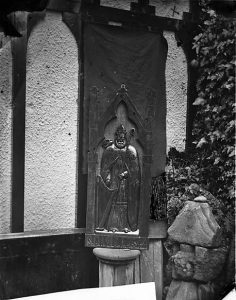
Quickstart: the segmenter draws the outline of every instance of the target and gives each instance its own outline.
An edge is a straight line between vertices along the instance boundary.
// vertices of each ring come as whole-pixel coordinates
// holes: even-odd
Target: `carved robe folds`
[[[98,96],[96,88],[91,90],[90,101],[91,106],[89,112],[89,148],[88,171],[87,205],[86,226],[85,245],[89,247],[130,249],[148,249],[148,225],[150,201],[150,169],[152,160],[151,143],[151,132],[150,123],[145,122],[140,115],[127,93],[125,86],[123,84],[116,94],[114,100],[110,102],[108,106],[105,101],[98,101]]]
[[[100,174],[97,178],[97,192],[98,214],[98,218],[97,222],[98,226],[97,230],[104,230],[116,232],[123,232],[127,233],[130,231],[134,232],[138,230],[138,221],[140,194],[140,168],[138,155],[136,150],[133,146],[128,145],[120,149],[113,143],[104,150],[101,161],[101,169]]]

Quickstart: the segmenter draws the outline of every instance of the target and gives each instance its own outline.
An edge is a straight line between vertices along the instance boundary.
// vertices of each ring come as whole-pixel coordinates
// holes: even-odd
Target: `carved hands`
[[[119,178],[120,180],[128,178],[128,171],[125,171],[119,175]]]
[[[109,173],[106,178],[105,182],[108,187],[111,185],[111,177],[110,173]]]

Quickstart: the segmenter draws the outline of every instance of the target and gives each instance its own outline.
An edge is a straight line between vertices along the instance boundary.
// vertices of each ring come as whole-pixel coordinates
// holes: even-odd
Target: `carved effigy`
[[[97,200],[99,209],[98,210],[98,226],[95,230],[113,232],[136,232],[138,229],[138,219],[140,190],[140,171],[139,160],[137,151],[130,143],[130,137],[132,133],[128,135],[123,125],[117,127],[114,138],[114,141],[106,142],[103,146],[104,150],[101,161],[101,171],[97,181]]]
[[[97,101],[97,92],[94,88],[91,92],[91,102],[89,118],[88,184],[86,238],[85,241],[87,246],[92,247],[126,248],[133,249],[146,249],[148,245],[148,227],[150,199],[150,168],[152,160],[151,149],[151,135],[150,126],[145,123],[129,97],[126,89],[123,85],[117,93],[113,101],[109,102],[109,106],[104,102]]]

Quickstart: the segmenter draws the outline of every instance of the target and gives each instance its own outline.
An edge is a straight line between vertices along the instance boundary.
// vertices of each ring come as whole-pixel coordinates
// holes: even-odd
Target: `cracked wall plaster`
[[[11,157],[12,153],[11,148],[11,141],[12,119],[12,98],[11,93],[12,85],[12,81],[11,77],[12,73],[12,65],[11,46],[9,38],[5,38],[3,33],[0,33],[0,40],[1,44],[0,53],[0,63],[1,61],[0,70],[0,233],[10,233],[10,228],[11,186]]]
[[[62,21],[61,13],[47,12],[45,19],[39,23],[33,31],[29,39],[27,53],[26,115],[26,146],[25,169],[25,230],[53,229],[75,227],[76,203],[76,165],[78,110],[78,61],[77,44],[70,30]]]

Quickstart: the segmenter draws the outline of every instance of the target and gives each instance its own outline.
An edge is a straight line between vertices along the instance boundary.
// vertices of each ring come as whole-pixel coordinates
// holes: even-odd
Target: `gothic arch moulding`
[[[149,186],[151,157],[151,134],[150,125],[143,120],[132,101],[128,95],[124,85],[121,88],[105,110],[102,105],[97,99],[97,90],[93,88],[90,95],[89,116],[89,142],[88,165],[87,215],[86,238],[86,246],[97,247],[125,248],[134,249],[143,249],[147,248],[149,201]]]

